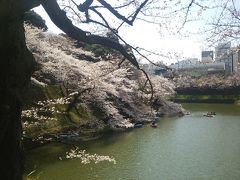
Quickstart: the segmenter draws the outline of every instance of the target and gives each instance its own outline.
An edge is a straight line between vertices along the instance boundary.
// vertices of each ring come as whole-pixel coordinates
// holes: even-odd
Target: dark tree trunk
[[[16,16],[22,13],[19,13],[16,5],[14,7],[15,0],[0,0],[0,179],[5,180],[17,180],[22,179],[22,170],[23,164],[22,157],[21,136],[22,132],[21,125],[21,98],[25,88],[26,88],[33,70],[34,64],[34,58],[28,50],[26,46],[24,32],[23,24],[21,16]]]

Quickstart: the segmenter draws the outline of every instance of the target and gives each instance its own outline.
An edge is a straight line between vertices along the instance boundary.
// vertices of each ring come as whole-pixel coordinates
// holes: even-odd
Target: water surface
[[[213,180],[236,180],[240,179],[240,106],[220,104],[184,104],[184,107],[192,113],[191,115],[179,118],[161,118],[158,124],[158,128],[154,129],[148,126],[128,132],[115,134],[108,134],[97,140],[74,143],[81,149],[85,149],[90,153],[96,153],[102,155],[108,155],[116,159],[117,164],[106,162],[102,162],[98,164],[92,163],[85,165],[80,163],[78,159],[65,160],[61,161],[57,158],[64,155],[64,153],[73,147],[73,145],[60,144],[54,143],[31,151],[27,157],[26,166],[26,174],[36,169],[30,177],[36,177],[42,180],[76,180],[80,179],[85,180],[161,180],[159,179],[184,180],[206,179]],[[203,117],[202,115],[208,111],[214,111],[218,114],[213,118]]]

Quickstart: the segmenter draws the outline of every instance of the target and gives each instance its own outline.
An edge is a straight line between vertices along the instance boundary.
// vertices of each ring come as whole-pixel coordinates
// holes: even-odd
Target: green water
[[[219,104],[186,104],[183,106],[193,114],[180,118],[161,118],[158,124],[158,128],[154,129],[148,126],[128,132],[115,134],[108,134],[97,140],[74,143],[81,149],[85,149],[90,153],[96,153],[102,155],[108,155],[116,158],[117,164],[106,162],[101,162],[98,164],[92,163],[84,165],[77,159],[59,161],[58,157],[63,156],[66,151],[73,147],[72,145],[56,144],[51,144],[34,150],[29,153],[26,159],[26,173],[36,170],[30,177],[34,177],[43,180],[127,180],[175,180],[200,180],[204,179],[215,180],[236,180],[240,179],[240,106]],[[201,116],[208,111],[214,111],[218,114],[213,118],[209,118]]]

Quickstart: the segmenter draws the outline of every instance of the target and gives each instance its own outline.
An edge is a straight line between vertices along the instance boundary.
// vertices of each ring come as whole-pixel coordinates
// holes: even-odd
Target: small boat
[[[214,117],[214,115],[206,114],[202,115],[205,117]]]
[[[73,140],[79,137],[79,134],[74,132],[73,133],[67,132],[69,133],[62,133],[55,135],[55,138],[58,140]]]
[[[156,122],[152,122],[150,126],[154,128],[157,128],[157,123]]]
[[[184,115],[190,115],[192,114],[188,111],[184,113],[186,114]]]
[[[216,115],[216,113],[214,112],[207,112],[207,115]]]
[[[134,123],[134,128],[140,128],[144,125],[141,123],[136,123],[135,125]]]
[[[213,117],[217,114],[214,112],[206,112],[208,113],[203,115],[203,116],[208,117]]]

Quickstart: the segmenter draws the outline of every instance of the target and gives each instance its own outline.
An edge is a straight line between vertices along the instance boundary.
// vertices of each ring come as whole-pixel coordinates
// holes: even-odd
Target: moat
[[[72,159],[58,160],[62,156],[70,149],[74,147],[70,144],[54,143],[36,149],[29,152],[26,158],[26,174],[32,172],[31,177],[44,180],[75,180],[79,179],[88,180],[134,180],[148,180],[171,179],[181,180],[192,179],[231,180],[240,179],[240,106],[229,104],[185,104],[182,106],[192,114],[179,118],[160,118],[157,129],[152,128],[148,125],[138,129],[122,133],[107,134],[99,139],[83,142],[75,142],[74,145],[92,154],[107,155],[115,158],[116,164],[105,161],[99,163],[81,164],[79,159]],[[203,117],[203,114],[209,111],[216,112],[216,117]]]

